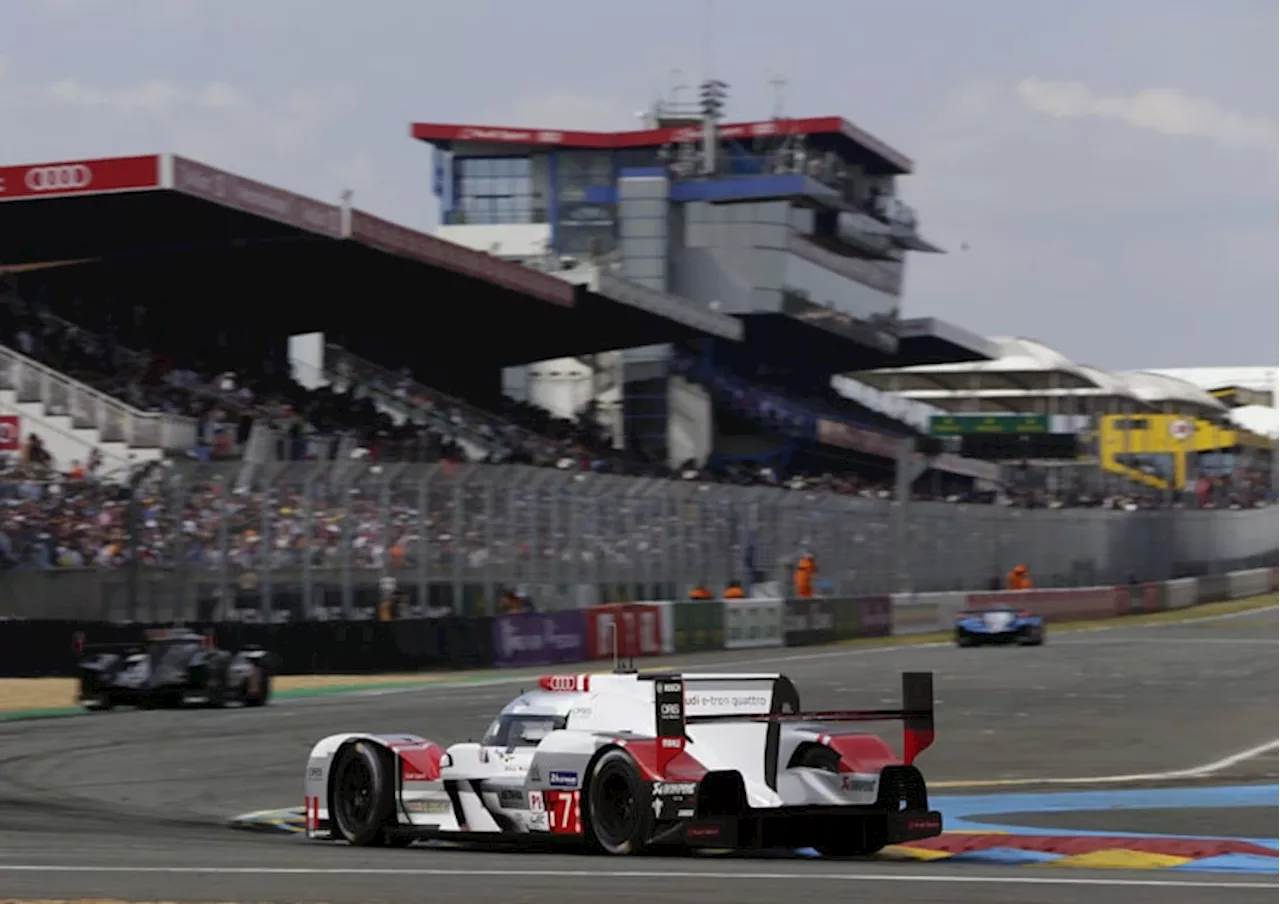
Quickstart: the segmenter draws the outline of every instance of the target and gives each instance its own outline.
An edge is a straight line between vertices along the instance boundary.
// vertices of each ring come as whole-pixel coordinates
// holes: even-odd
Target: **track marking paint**
[[[764,880],[963,884],[1066,886],[1234,889],[1278,889],[1280,884],[1273,882],[1154,879],[1123,879],[1004,875],[989,876],[862,872],[758,872],[749,870],[729,871],[501,869],[375,868],[368,867],[336,868],[211,866],[175,866],[163,867],[50,864],[0,864],[0,873],[53,873],[106,875],[321,876],[454,877],[577,879],[729,880],[750,881]]]
[[[1174,781],[1207,777],[1274,750],[1280,749],[1280,738],[1233,754],[1213,762],[1185,769],[1153,773],[1091,777],[1057,778],[1029,778],[986,780],[929,782],[931,788],[948,789],[1058,785],[1115,784],[1156,781]]]

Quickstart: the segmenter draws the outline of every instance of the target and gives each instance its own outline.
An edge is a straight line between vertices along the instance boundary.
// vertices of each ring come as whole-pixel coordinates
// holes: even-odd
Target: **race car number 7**
[[[579,801],[580,796],[578,791],[546,791],[544,795],[550,823],[550,831],[555,834],[582,834]]]

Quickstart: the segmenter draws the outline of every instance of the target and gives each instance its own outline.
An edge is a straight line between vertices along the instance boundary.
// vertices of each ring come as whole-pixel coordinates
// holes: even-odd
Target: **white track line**
[[[1142,782],[1171,781],[1204,778],[1226,770],[1236,765],[1280,748],[1280,739],[1267,742],[1212,762],[1191,768],[1154,773],[1070,778],[1039,778],[938,782],[930,782],[930,787],[948,789],[1052,785],[1115,784]]]
[[[751,881],[762,880],[915,883],[1143,887],[1227,889],[1278,889],[1275,882],[1085,878],[1009,875],[988,876],[861,872],[778,872],[730,871],[499,869],[367,868],[246,867],[236,866],[173,866],[169,867],[99,866],[54,864],[0,864],[0,873],[70,873],[110,875],[311,876],[458,877],[579,879],[726,880]]]

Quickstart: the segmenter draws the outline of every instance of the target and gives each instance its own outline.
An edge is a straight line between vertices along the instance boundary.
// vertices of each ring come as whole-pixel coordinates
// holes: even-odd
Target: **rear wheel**
[[[605,853],[619,855],[636,854],[644,849],[651,835],[653,822],[651,785],[644,780],[631,757],[621,750],[613,749],[606,752],[595,761],[587,777],[584,828],[593,846]]]
[[[390,771],[388,761],[379,748],[365,741],[358,741],[341,749],[335,760],[330,796],[330,808],[336,831],[350,843],[357,846],[381,846],[387,839],[386,828],[394,813],[394,778]]]
[[[271,692],[272,676],[268,667],[263,663],[254,663],[253,670],[246,679],[242,694],[242,699],[245,706],[250,707],[264,706],[269,700]]]
[[[82,706],[86,709],[96,711],[103,711],[112,709],[114,702],[109,686],[99,680],[99,676],[94,673],[87,673],[82,676],[79,698]]]

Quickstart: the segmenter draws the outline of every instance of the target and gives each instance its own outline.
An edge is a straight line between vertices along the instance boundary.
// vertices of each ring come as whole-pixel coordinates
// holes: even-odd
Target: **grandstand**
[[[863,385],[894,394],[916,406],[935,436],[947,438],[948,446],[972,457],[1005,462],[1037,463],[1041,487],[1061,497],[1063,492],[1150,495],[1151,491],[1173,497],[1194,493],[1196,503],[1252,504],[1275,495],[1274,369],[1212,368],[1189,370],[1107,372],[1070,361],[1066,356],[1036,341],[1012,337],[991,337],[1000,354],[990,361],[876,369],[849,376]],[[1019,476],[1025,485],[1026,469]]]
[[[1063,545],[1070,523],[1039,521],[1026,507],[1150,508],[1170,498],[1052,488],[1004,465],[996,431],[978,431],[958,444],[902,406],[958,417],[1016,415],[1032,428],[1012,434],[1024,459],[1032,441],[1054,459],[1054,438],[1103,413],[1220,417],[1227,403],[1170,376],[1102,374],[1027,340],[985,339],[935,318],[903,319],[899,294],[908,253],[937,253],[895,191],[911,161],[840,118],[722,124],[712,109],[696,134],[662,105],[645,132],[604,134],[417,124],[413,135],[434,145],[443,216],[440,236],[420,234],[344,205],[328,205],[170,154],[0,168],[0,422],[4,459],[0,544],[8,597],[47,609],[65,596],[135,616],[148,599],[278,600],[295,612],[353,612],[386,575],[414,584],[419,606],[460,607],[497,599],[498,582],[527,584],[556,605],[682,592],[695,581],[777,582],[802,549],[818,555],[825,590],[880,593],[912,581],[922,590],[984,586],[1016,556],[1059,585],[1125,579],[1114,551],[1130,544],[1145,574],[1195,573],[1198,542],[1145,546],[1135,523],[1107,519],[1096,548],[1078,554]],[[938,509],[907,517],[910,499],[1008,506],[973,529]],[[1228,496],[1194,496],[1199,505],[1259,506],[1269,498],[1233,485]],[[136,562],[152,567],[144,581],[99,576]],[[48,570],[67,576],[56,584],[18,576]],[[865,388],[850,392],[840,375],[855,374]],[[1263,535],[1242,557],[1266,555]],[[1045,542],[1023,550],[1031,526]]]

